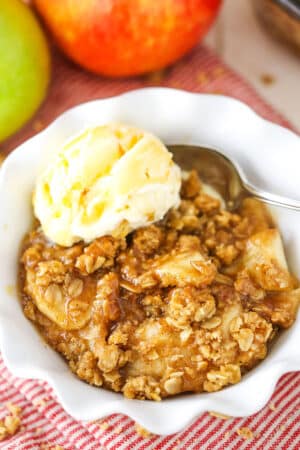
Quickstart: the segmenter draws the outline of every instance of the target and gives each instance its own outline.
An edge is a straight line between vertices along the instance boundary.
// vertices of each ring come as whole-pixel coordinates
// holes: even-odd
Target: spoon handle
[[[300,212],[300,201],[291,199],[286,197],[275,194],[270,193],[257,188],[250,184],[243,182],[244,186],[246,190],[258,199],[266,203],[276,206],[283,207],[288,209],[295,210]]]

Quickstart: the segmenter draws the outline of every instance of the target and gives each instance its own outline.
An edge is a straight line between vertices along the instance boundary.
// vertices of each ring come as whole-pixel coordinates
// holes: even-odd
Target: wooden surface
[[[244,76],[257,90],[265,99],[286,116],[289,121],[300,131],[300,57],[291,51],[283,44],[273,39],[261,26],[254,13],[251,0],[225,0],[219,19],[207,37],[206,42],[233,68]]]

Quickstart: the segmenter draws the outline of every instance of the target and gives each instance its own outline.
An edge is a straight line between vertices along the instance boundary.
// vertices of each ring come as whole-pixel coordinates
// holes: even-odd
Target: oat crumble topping
[[[263,205],[251,198],[245,199],[239,210],[234,213],[222,209],[218,200],[204,193],[196,172],[192,172],[183,183],[180,206],[170,211],[162,221],[130,233],[126,239],[116,239],[110,236],[101,237],[88,244],[79,243],[67,248],[49,242],[37,222],[24,241],[20,266],[22,305],[26,317],[34,323],[45,340],[67,360],[72,371],[81,379],[93,385],[121,392],[128,398],[158,400],[184,392],[212,392],[240,381],[242,375],[266,357],[269,345],[281,329],[291,326],[295,319],[300,296],[297,280],[291,275],[287,267],[279,233]]]

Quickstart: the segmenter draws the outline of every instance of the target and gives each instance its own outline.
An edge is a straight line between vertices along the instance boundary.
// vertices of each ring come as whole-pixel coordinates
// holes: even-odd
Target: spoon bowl
[[[233,161],[218,150],[199,146],[179,145],[171,145],[167,147],[174,157],[174,161],[184,170],[191,171],[189,170],[196,169],[202,181],[212,186],[222,197],[229,211],[237,209],[244,197],[252,196],[265,203],[290,209],[300,211],[300,201],[281,196],[262,190],[248,182],[244,173],[237,163]]]

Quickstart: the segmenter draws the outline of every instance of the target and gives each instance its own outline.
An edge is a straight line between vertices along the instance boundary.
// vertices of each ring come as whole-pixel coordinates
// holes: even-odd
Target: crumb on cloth
[[[100,429],[104,431],[108,429],[109,427],[109,426],[108,422],[104,421],[99,424]]]
[[[21,413],[21,409],[18,405],[11,403],[6,403],[6,406],[9,412],[4,418],[4,419],[0,421],[0,441],[4,440],[6,438],[15,434],[19,431],[21,423],[21,419],[20,417]]]
[[[251,439],[254,437],[253,432],[247,427],[243,427],[241,428],[236,430],[236,432],[238,435],[246,440]]]
[[[220,413],[214,411],[210,411],[209,414],[210,416],[218,418],[225,420],[231,419],[231,416],[230,416]]]
[[[46,405],[47,403],[47,398],[37,398],[39,399],[34,399],[32,402],[32,403],[34,406],[38,406],[42,407]]]
[[[142,437],[146,438],[150,438],[154,436],[153,434],[143,427],[137,423],[135,425],[135,429],[138,434]]]
[[[274,403],[270,403],[269,405],[269,409],[273,411],[275,411],[277,409]]]
[[[218,78],[224,75],[226,72],[225,68],[222,66],[219,66],[215,67],[212,71],[213,76],[216,78]]]
[[[13,416],[19,416],[21,413],[21,407],[20,407],[17,405],[10,402],[9,402],[5,404],[5,405],[9,411]]]
[[[196,76],[196,80],[200,85],[205,84],[209,81],[209,77],[206,71],[201,70],[197,72]]]

